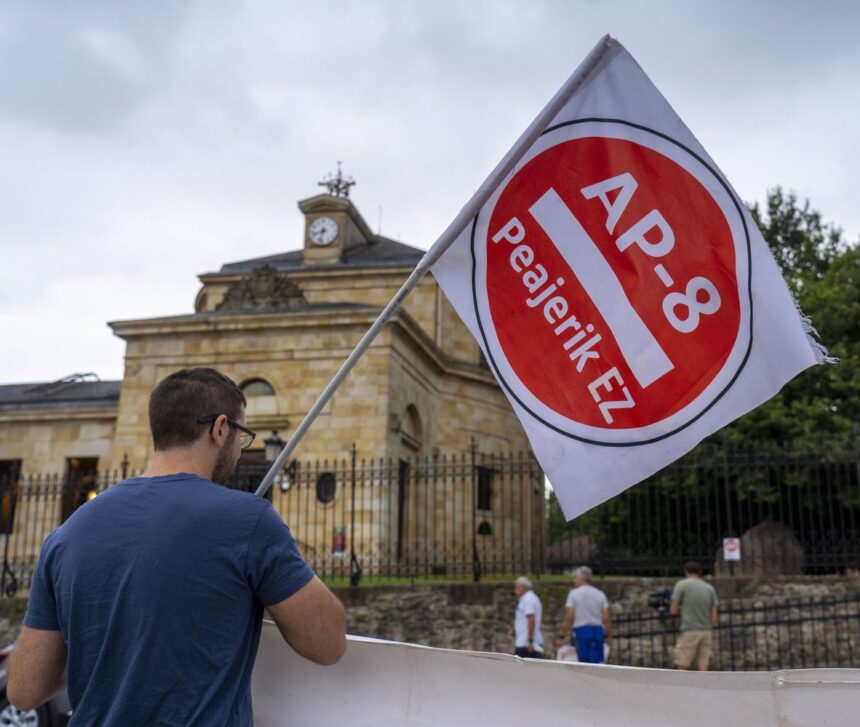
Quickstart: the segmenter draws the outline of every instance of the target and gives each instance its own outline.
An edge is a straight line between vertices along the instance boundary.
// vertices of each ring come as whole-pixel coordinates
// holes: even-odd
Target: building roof
[[[425,253],[424,251],[377,234],[373,243],[366,244],[346,250],[343,258],[338,264],[305,266],[303,249],[270,256],[256,258],[224,264],[220,270],[220,274],[241,274],[249,272],[257,267],[267,264],[280,271],[292,271],[304,269],[331,269],[348,268],[352,269],[415,266]]]
[[[83,381],[75,379],[66,379],[52,382],[13,384],[0,385],[0,411],[27,409],[114,407],[118,405],[121,381]]]

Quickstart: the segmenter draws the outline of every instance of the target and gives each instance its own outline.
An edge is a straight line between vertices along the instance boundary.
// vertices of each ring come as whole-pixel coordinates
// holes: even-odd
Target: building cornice
[[[37,408],[33,407],[10,410],[0,410],[0,423],[48,423],[55,424],[59,421],[96,421],[113,422],[117,419],[118,403],[110,405],[94,407],[71,407],[59,405]]]
[[[362,331],[368,329],[377,318],[382,309],[376,306],[352,306],[348,308],[318,309],[284,312],[260,313],[234,313],[228,314],[206,313],[138,320],[115,321],[108,324],[117,336],[126,340],[157,335],[166,335],[220,332],[244,332],[266,329],[294,329],[319,328],[322,320],[327,328],[340,327],[360,327]],[[441,372],[493,385],[494,380],[490,372],[482,367],[456,359],[442,351],[412,316],[401,308],[389,322],[392,327],[401,331],[414,343],[425,358]]]

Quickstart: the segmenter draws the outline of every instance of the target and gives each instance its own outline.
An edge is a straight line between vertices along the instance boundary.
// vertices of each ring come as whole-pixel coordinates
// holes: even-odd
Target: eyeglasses
[[[239,432],[240,444],[241,449],[244,450],[251,446],[256,436],[256,433],[240,424],[234,420],[226,418],[227,424],[233,429]],[[199,424],[211,424],[214,428],[214,424],[220,415],[214,415],[206,417],[202,417],[197,420]]]

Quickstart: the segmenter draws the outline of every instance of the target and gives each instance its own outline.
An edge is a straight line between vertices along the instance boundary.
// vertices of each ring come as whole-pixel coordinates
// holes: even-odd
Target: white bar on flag
[[[630,303],[618,278],[589,235],[555,190],[551,188],[529,208],[530,212],[569,263],[574,273],[589,271],[588,275],[580,275],[580,281],[588,294],[600,310],[640,386],[644,389],[675,367]]]
[[[713,161],[626,50],[608,37],[547,107],[497,168],[509,170],[481,188],[486,200],[469,208],[469,221],[457,218],[455,242],[435,245],[427,254],[437,281],[476,340],[526,432],[568,518],[573,518],[646,478],[693,448],[705,437],[770,398],[802,369],[829,359],[804,322],[754,221]]]

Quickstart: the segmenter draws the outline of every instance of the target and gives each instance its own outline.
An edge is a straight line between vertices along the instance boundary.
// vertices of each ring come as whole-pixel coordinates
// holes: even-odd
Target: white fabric
[[[566,600],[565,608],[575,608],[574,615],[573,628],[590,625],[603,625],[603,609],[608,607],[608,599],[604,593],[589,583],[570,590]]]
[[[533,636],[534,646],[537,650],[542,650],[543,640],[541,632],[542,606],[540,598],[530,589],[519,598],[515,612],[514,628],[515,634],[515,648],[528,647],[528,615],[534,615],[535,624]]]
[[[807,335],[801,316],[752,217],[707,154],[631,56],[615,41],[612,47],[489,201],[432,268],[433,275],[479,344],[520,420],[569,520],[649,476],[693,448],[702,439],[773,396],[798,372],[824,359],[825,352]],[[685,189],[666,189],[645,174],[639,186],[615,187],[597,184],[563,200],[555,192],[565,169],[552,169],[556,182],[530,179],[528,184],[511,184],[524,177],[530,161],[587,137],[637,144],[686,171],[685,183],[721,212],[720,226],[696,227],[698,215],[670,221],[680,232],[671,240],[669,221],[654,213],[641,219],[654,226],[640,236],[623,211],[629,199],[632,216],[637,195],[651,190],[663,200],[686,200]],[[492,214],[508,185],[532,231],[522,244],[533,248],[515,247],[516,229],[489,229]],[[641,300],[617,292],[624,265],[635,267],[637,279],[646,281]],[[607,240],[600,247],[578,218],[604,209]],[[697,330],[704,340],[726,340],[723,366],[695,349]],[[660,386],[690,365],[699,360],[689,387],[663,396]],[[688,261],[693,254],[713,255],[733,245],[735,267]],[[732,287],[709,291],[684,286],[724,274]],[[578,322],[576,304],[593,306],[599,315]],[[564,372],[547,379],[547,359],[551,355]],[[698,321],[715,321],[719,337],[697,328]],[[549,349],[528,343],[537,334],[554,343]],[[724,229],[723,242],[708,244],[713,229]],[[683,304],[685,294],[700,307],[696,317]],[[537,260],[537,241],[555,257]],[[629,381],[617,378],[624,362],[632,373]],[[488,283],[491,250],[494,262],[494,285]],[[567,298],[551,308],[552,294]],[[508,306],[491,309],[491,298]]]
[[[729,725],[764,727],[854,727],[857,722],[857,695],[860,691],[860,669],[822,669],[767,672],[685,672],[522,659],[509,655],[447,650],[350,637],[347,653],[337,665],[323,668],[299,656],[285,644],[275,625],[266,621],[251,683],[255,727],[438,727],[530,725],[575,725],[582,727],[725,727]]]

